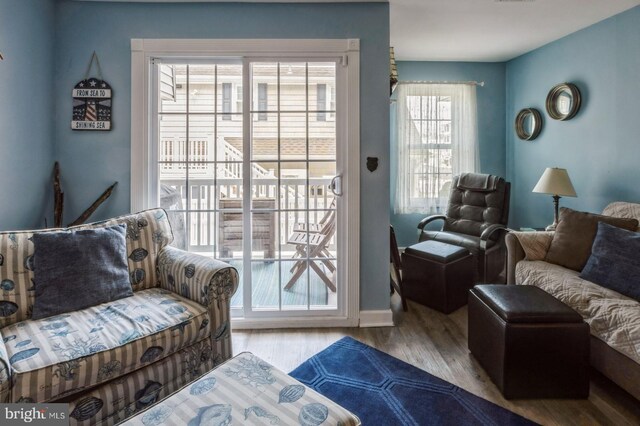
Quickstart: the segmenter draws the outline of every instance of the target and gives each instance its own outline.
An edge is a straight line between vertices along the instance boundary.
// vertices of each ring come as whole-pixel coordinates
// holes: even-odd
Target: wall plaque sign
[[[71,124],[72,130],[84,130],[107,131],[111,130],[112,124],[111,120],[112,116],[112,90],[110,85],[102,79],[102,75],[99,62],[96,54],[94,51],[84,79],[77,83],[74,88],[72,93],[73,99],[73,118]],[[90,72],[95,59],[97,65],[99,78],[88,78]]]

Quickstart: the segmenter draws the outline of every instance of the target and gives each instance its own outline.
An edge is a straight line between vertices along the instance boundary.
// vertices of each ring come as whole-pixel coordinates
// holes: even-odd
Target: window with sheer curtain
[[[465,172],[475,172],[479,169],[477,127],[476,86],[468,84],[401,84],[398,88],[397,114],[398,174],[394,207],[395,213],[445,213],[453,176]]]

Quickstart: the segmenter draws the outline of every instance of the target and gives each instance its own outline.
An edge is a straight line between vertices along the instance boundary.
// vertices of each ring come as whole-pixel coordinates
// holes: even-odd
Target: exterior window
[[[478,168],[477,143],[477,128],[475,86],[462,84],[446,85],[441,84],[425,85],[401,85],[398,95],[397,125],[398,161],[397,166],[398,176],[394,206],[396,213],[445,213],[453,176],[463,172],[475,172]]]
[[[222,83],[222,113],[230,114],[232,111],[231,107],[232,103],[231,101],[232,97],[232,83]],[[231,115],[223,115],[221,118],[226,121],[231,120]]]
[[[317,117],[317,121],[326,121],[327,117],[327,112],[326,114],[327,106],[327,84],[317,84],[317,111],[318,109]]]
[[[235,112],[239,113],[243,113],[242,112],[243,92],[242,87],[243,86],[237,85],[236,88],[236,103]]]
[[[267,101],[268,103],[267,94],[267,83],[258,83],[258,109],[260,112],[258,115],[258,121],[267,121]]]
[[[451,140],[451,98],[438,96],[412,96],[407,100],[415,113],[412,117],[413,126],[420,131],[420,138],[411,147],[412,176],[411,181],[411,198],[418,200],[425,199],[439,199],[446,203],[452,179],[452,166],[451,159],[452,155]]]
[[[175,70],[173,66],[169,65],[160,65],[160,95],[161,99],[165,100],[176,101],[176,91]]]
[[[335,85],[331,85],[330,88],[329,106],[328,108],[331,112],[328,113],[328,116],[329,120],[335,120],[336,100],[336,89]]]

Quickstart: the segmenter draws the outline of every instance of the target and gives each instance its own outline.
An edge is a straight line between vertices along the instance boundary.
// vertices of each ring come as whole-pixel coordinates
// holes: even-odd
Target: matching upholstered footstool
[[[227,361],[183,388],[123,423],[128,426],[224,426],[233,424],[262,425],[333,425],[356,426],[362,424],[357,416],[251,353],[244,352]]]
[[[473,285],[474,268],[473,257],[467,249],[450,244],[429,240],[407,247],[402,255],[403,285],[404,296],[412,300],[447,314],[452,312],[466,304],[468,299],[468,291]]]
[[[589,327],[577,312],[539,288],[531,286],[501,285],[477,285],[469,293],[468,330],[468,345],[471,352],[506,398],[587,398],[589,393]]]

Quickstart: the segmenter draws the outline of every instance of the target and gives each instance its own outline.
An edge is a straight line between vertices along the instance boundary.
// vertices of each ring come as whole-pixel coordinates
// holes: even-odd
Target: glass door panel
[[[158,120],[157,139],[159,190],[158,204],[167,210],[174,234],[174,246],[206,256],[223,260],[233,264],[242,273],[244,225],[243,218],[243,170],[244,166],[243,145],[242,84],[243,65],[239,64],[163,64],[158,67]],[[232,304],[235,308],[242,307],[242,297],[234,297]],[[169,74],[175,76],[172,85],[170,80],[162,79]]]
[[[254,225],[252,233],[252,294],[251,309],[256,312],[275,311],[308,311],[314,309],[337,309],[337,287],[336,204],[328,186],[336,173],[336,146],[335,101],[336,72],[335,63],[323,63],[286,61],[288,62],[252,63],[250,73],[252,92],[251,124],[252,172],[251,211]],[[277,221],[274,232],[266,235],[256,221],[263,223],[269,220]],[[274,258],[268,258],[264,251],[265,238],[273,238]]]

